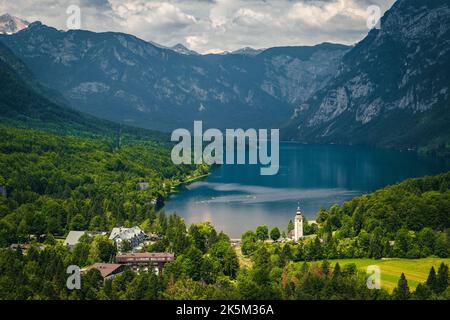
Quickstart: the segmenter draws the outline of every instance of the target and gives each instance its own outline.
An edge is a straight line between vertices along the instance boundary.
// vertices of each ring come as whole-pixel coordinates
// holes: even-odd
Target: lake
[[[180,191],[171,195],[165,206],[166,213],[176,212],[184,218],[187,224],[206,221],[210,221],[218,231],[222,230],[233,238],[239,238],[242,233],[261,225],[286,229],[289,219],[293,219],[298,203],[307,219],[314,220],[317,212],[322,206],[327,208],[336,203],[340,204],[354,197],[412,177],[437,174],[450,169],[450,163],[443,160],[419,155],[413,152],[403,152],[362,147],[331,145],[306,145],[285,142],[280,144],[280,168],[278,174],[273,176],[261,176],[259,165],[223,165],[213,170],[210,176],[204,179],[182,187]]]

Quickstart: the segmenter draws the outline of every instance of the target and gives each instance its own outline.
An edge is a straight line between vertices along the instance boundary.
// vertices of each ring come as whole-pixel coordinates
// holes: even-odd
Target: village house
[[[63,245],[66,245],[70,247],[70,248],[74,248],[79,242],[81,237],[86,234],[90,237],[93,237],[97,235],[104,235],[108,234],[106,232],[88,231],[70,231],[63,243]]]
[[[92,269],[96,269],[100,271],[101,275],[104,280],[110,280],[114,278],[116,276],[124,271],[126,266],[122,264],[104,263],[96,263],[86,268],[83,272],[87,272]]]
[[[69,246],[71,248],[75,247],[78,244],[81,237],[86,234],[86,231],[70,231],[63,243],[63,245]]]
[[[31,247],[31,245],[27,243],[22,244],[18,243],[12,243],[9,248],[14,251],[21,251],[25,254]],[[45,246],[43,245],[38,245],[40,246],[34,245],[33,247],[38,250],[41,251],[45,250]]]
[[[146,271],[153,270],[157,273],[162,272],[165,264],[175,260],[175,253],[155,252],[145,252],[143,253],[120,253],[116,255],[116,263],[126,265],[133,269],[135,271]]]
[[[141,244],[147,239],[147,235],[137,226],[130,228],[126,228],[122,227],[114,228],[113,229],[109,237],[109,239],[115,242],[118,249],[120,250],[122,246],[124,241],[128,241],[133,249],[138,249]]]

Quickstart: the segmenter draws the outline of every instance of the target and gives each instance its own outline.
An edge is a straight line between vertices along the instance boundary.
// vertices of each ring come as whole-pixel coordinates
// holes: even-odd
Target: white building
[[[86,231],[70,231],[63,243],[63,245],[66,245],[70,247],[74,247],[78,244],[81,237],[86,234]]]
[[[123,241],[127,241],[131,244],[132,248],[138,247],[147,237],[145,233],[137,226],[130,228],[126,228],[122,227],[114,228],[113,229],[109,237],[109,239],[114,241],[119,249],[120,249]]]
[[[303,238],[303,216],[300,210],[300,207],[298,206],[294,221],[294,235],[293,239],[294,241],[298,241],[299,239]]]

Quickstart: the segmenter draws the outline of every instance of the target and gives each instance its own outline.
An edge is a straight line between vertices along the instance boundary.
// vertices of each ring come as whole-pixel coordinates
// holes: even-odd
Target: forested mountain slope
[[[414,0],[398,0],[381,20],[381,28],[371,30],[367,37],[350,50],[344,57],[339,73],[327,85],[298,107],[285,132],[285,138],[306,142],[356,144],[366,144],[390,147],[418,149],[448,154],[450,139],[450,42],[450,3],[445,0]]]
[[[141,223],[150,218],[156,207],[160,206],[173,185],[190,176],[207,172],[207,167],[185,166],[175,166],[171,161],[169,143],[166,135],[142,129],[137,129],[94,118],[55,103],[64,99],[38,84],[24,64],[0,43],[0,185],[7,195],[0,195],[0,247],[12,242],[25,241],[30,234],[42,234],[49,233],[62,235],[71,229],[109,229],[118,225]],[[149,183],[148,190],[138,191],[137,184],[141,180]]]
[[[168,141],[168,136],[163,134],[146,130],[123,126],[82,113],[66,106],[67,101],[58,93],[39,84],[27,66],[0,42],[0,122],[16,126],[28,128],[38,128],[60,133],[69,134],[116,139],[120,133],[123,139],[129,138],[136,139],[156,139],[164,141]]]
[[[450,172],[435,176],[410,179],[402,182],[353,199],[340,206],[335,205],[328,209],[323,209],[318,213],[317,221],[321,226],[319,234],[327,240],[323,253],[328,254],[328,258],[336,258],[371,257],[375,258],[388,257],[400,257],[417,258],[432,255],[446,257],[450,256]]]
[[[151,219],[156,206],[161,204],[173,185],[185,179],[195,170],[196,166],[174,166],[170,159],[170,150],[151,142],[127,143],[116,149],[106,140],[61,136],[30,129],[14,129],[8,126],[0,125],[0,184],[7,189],[7,197],[0,196],[0,246],[19,241],[24,241],[29,234],[47,234],[63,235],[69,230],[109,230],[113,227],[141,223],[147,219]],[[149,189],[141,191],[136,184],[141,181],[149,182]],[[207,172],[199,170],[198,174]]]

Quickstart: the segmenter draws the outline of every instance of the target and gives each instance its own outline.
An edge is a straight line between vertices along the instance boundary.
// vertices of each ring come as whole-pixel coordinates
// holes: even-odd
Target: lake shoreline
[[[172,190],[176,190],[178,188],[183,185],[188,185],[202,179],[207,177],[211,175],[211,172],[207,172],[209,173],[193,177],[183,181],[179,182],[175,184],[171,187]],[[171,191],[169,195],[173,193],[177,193],[177,191]]]
[[[176,212],[189,224],[210,221],[215,227],[233,237],[238,237],[248,230],[254,230],[259,224],[285,229],[289,220],[293,220],[299,201],[301,210],[307,220],[315,220],[321,207],[328,208],[335,204],[340,205],[356,197],[411,178],[438,174],[450,169],[450,165],[433,157],[423,157],[414,152],[405,152],[356,146],[328,145],[307,145],[296,142],[283,142],[280,146],[280,172],[274,176],[260,176],[259,165],[223,165],[209,168],[210,173],[195,176],[178,183],[167,199],[164,208],[168,213]]]

